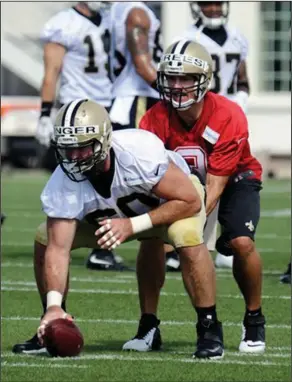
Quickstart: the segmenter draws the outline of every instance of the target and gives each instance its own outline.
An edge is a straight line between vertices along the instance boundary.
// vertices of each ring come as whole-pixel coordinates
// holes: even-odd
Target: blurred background
[[[291,25],[291,2],[285,1],[240,2],[234,1],[230,3],[229,23],[239,29],[249,41],[248,70],[251,86],[248,113],[251,146],[253,151],[263,163],[266,176],[280,178],[290,178],[291,174]],[[53,14],[71,4],[67,2],[1,2],[1,93],[2,97],[1,108],[1,151],[2,163],[20,167],[35,167],[37,163],[35,153],[34,138],[40,107],[39,94],[43,73],[42,46],[38,37],[45,23]],[[189,6],[187,2],[158,2],[147,2],[162,21],[162,34],[165,47],[192,22]]]

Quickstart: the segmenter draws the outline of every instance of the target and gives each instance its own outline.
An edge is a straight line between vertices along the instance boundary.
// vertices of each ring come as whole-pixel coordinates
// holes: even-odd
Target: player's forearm
[[[57,83],[58,78],[58,74],[56,73],[52,73],[44,76],[40,94],[42,102],[54,102],[55,98]]]
[[[165,203],[161,205],[157,208],[149,212],[149,215],[153,226],[167,224],[165,225],[169,225],[173,223],[178,220],[190,217],[201,211],[201,202],[199,198],[192,202],[188,202],[177,200],[172,200]]]
[[[207,194],[206,203],[206,212],[207,216],[213,211],[217,204],[223,192],[227,182],[229,178],[228,176],[216,176],[208,174],[207,173],[206,190],[206,196]]]
[[[57,291],[63,295],[65,291],[67,280],[68,273],[69,269],[70,253],[69,251],[53,247],[48,246],[45,254],[44,271],[44,284],[46,289],[46,293],[50,291]]]

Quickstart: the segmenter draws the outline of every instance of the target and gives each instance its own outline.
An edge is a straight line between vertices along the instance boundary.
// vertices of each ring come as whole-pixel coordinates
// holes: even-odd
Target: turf
[[[267,321],[267,349],[265,354],[260,356],[246,356],[238,353],[244,307],[241,296],[229,270],[217,270],[218,314],[223,323],[226,352],[223,360],[210,362],[194,361],[191,356],[195,346],[195,314],[184,291],[180,274],[168,274],[160,302],[159,315],[163,340],[163,351],[147,353],[126,353],[121,351],[122,344],[136,333],[139,314],[136,279],[133,272],[99,272],[87,270],[84,265],[88,251],[80,250],[73,252],[71,267],[71,292],[68,299],[68,307],[84,335],[85,345],[82,355],[75,359],[54,359],[44,356],[18,356],[11,353],[12,345],[33,336],[38,325],[41,310],[33,275],[32,258],[33,241],[35,229],[44,219],[40,208],[39,195],[48,177],[41,173],[16,172],[2,177],[2,209],[7,216],[1,235],[2,261],[2,364],[1,373],[2,381],[175,381],[291,381],[291,313],[290,286],[279,284],[279,276],[286,268],[290,255],[290,183],[286,181],[266,181],[262,193],[262,217],[258,230],[257,245],[261,252],[264,266],[263,308]],[[137,242],[122,245],[117,251],[129,265],[135,265]]]

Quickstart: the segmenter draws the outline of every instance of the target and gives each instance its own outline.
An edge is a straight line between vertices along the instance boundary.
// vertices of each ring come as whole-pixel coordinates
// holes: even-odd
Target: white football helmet
[[[86,2],[91,11],[96,12],[97,12],[102,9],[106,9],[110,7],[112,2],[108,1],[102,1],[98,2]]]
[[[55,150],[57,159],[62,169],[71,180],[79,182],[87,179],[84,173],[95,167],[102,165],[109,153],[111,146],[112,126],[107,112],[105,108],[94,101],[85,99],[74,101],[64,105],[59,111],[56,117],[54,125],[54,135],[51,143]]]
[[[196,20],[201,20],[203,25],[208,28],[211,29],[217,29],[226,24],[228,19],[229,11],[229,2],[227,1],[209,2],[211,1],[199,1],[197,2],[190,2],[190,6],[193,18]],[[207,17],[203,12],[200,6],[209,5],[213,3],[220,4],[221,6],[221,16],[217,17]]]

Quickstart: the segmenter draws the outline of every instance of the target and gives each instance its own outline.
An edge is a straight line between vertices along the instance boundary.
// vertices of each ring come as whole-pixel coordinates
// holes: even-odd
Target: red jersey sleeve
[[[161,139],[164,143],[165,145],[167,138],[167,131],[168,127],[167,122],[167,112],[165,109],[165,107],[158,102],[157,104],[150,108],[142,118],[140,121],[139,128],[153,133]]]
[[[232,113],[220,129],[219,136],[208,159],[208,173],[219,176],[231,176],[237,169],[244,149],[248,143],[248,123],[245,115],[241,110]]]

